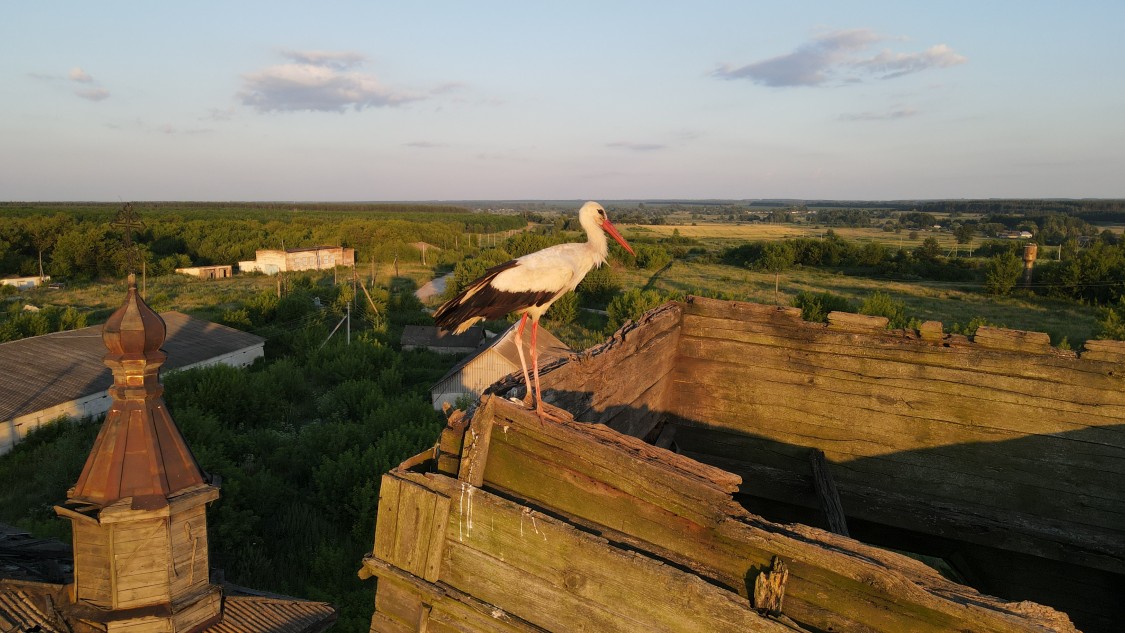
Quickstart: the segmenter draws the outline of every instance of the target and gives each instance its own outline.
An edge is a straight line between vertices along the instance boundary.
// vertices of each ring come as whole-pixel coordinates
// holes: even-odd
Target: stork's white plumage
[[[531,381],[523,352],[522,335],[526,321],[530,317],[532,324],[530,351],[534,373],[535,407],[542,417],[536,342],[539,319],[558,298],[575,288],[591,269],[605,262],[608,254],[607,232],[632,255],[632,249],[608,219],[604,208],[596,202],[586,202],[579,211],[579,221],[587,235],[586,243],[570,243],[552,246],[510,261],[487,270],[483,276],[468,285],[455,297],[438,308],[433,317],[437,325],[460,333],[475,323],[485,319],[499,319],[511,313],[522,313],[517,333],[517,345],[529,400],[531,395]]]

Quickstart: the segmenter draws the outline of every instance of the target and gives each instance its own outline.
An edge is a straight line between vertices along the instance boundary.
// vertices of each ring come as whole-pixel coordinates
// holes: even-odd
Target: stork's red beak
[[[617,230],[615,226],[607,219],[605,219],[601,227],[612,237],[628,252],[635,257],[634,251]]]

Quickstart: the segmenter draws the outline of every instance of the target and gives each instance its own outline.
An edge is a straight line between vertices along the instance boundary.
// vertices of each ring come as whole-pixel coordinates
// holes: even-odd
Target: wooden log
[[[826,517],[830,531],[843,536],[849,536],[846,519],[836,486],[822,450],[814,449],[809,452],[811,471],[815,489],[822,509]]]
[[[1091,387],[1113,390],[1120,388],[1122,377],[1114,372],[1111,366],[1095,362],[1084,362],[1073,353],[1056,350],[1049,353],[1029,355],[989,349],[967,343],[957,344],[957,337],[950,337],[946,344],[938,346],[892,333],[864,335],[831,331],[822,326],[802,323],[799,327],[780,328],[768,323],[715,318],[684,313],[682,336],[713,338],[786,348],[794,347],[823,354],[861,355],[867,359],[897,361],[918,366],[932,366],[959,369],[969,368],[979,374],[1019,375],[1027,378],[1067,383],[1080,373]]]
[[[996,349],[1020,352],[1042,353],[1051,350],[1051,344],[1049,335],[1042,332],[1033,332],[986,326],[979,326],[972,338],[973,342],[981,346]]]
[[[932,343],[938,343],[945,339],[942,322],[933,320],[923,322],[919,328],[919,335],[922,340]]]
[[[1099,361],[1115,363],[1120,363],[1125,362],[1125,341],[1109,340],[1100,340],[1089,340],[1085,342],[1083,351],[1080,356],[1081,360]]]
[[[559,514],[610,527],[649,545],[650,550],[675,553],[671,560],[688,560],[697,573],[748,598],[745,585],[747,569],[767,567],[773,555],[805,560],[791,565],[786,612],[803,625],[824,630],[948,630],[968,616],[975,630],[1025,630],[1026,620],[1003,607],[1002,603],[945,580],[916,562],[847,540],[833,541],[828,533],[800,526],[781,526],[755,521],[749,532],[722,530],[735,517],[749,516],[729,499],[715,501],[710,511],[695,511],[691,520],[658,506],[701,505],[704,501],[685,499],[679,504],[660,501],[659,494],[637,499],[633,492],[603,483],[596,470],[581,462],[597,462],[596,442],[575,438],[568,443],[544,442],[537,431],[556,425],[540,425],[535,417],[501,402],[493,409],[510,428],[507,433],[494,435],[484,484]],[[633,470],[652,480],[643,459],[634,463]],[[898,578],[894,583],[871,586],[871,578]],[[827,541],[827,549],[802,550],[811,543]],[[802,546],[786,540],[796,529]],[[980,610],[969,616],[963,611],[967,603]],[[949,602],[952,595],[965,595],[964,601]]]
[[[829,329],[846,332],[867,333],[883,333],[887,328],[889,321],[888,317],[863,315],[837,311],[831,311],[827,316]]]

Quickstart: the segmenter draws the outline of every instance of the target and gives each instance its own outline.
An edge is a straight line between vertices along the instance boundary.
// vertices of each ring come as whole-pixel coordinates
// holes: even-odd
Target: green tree
[[[915,249],[915,257],[922,261],[931,262],[937,261],[941,254],[941,247],[938,241],[935,237],[931,236],[926,238],[920,246]]]
[[[986,269],[986,278],[985,282],[986,290],[991,294],[1003,296],[1009,294],[1019,281],[1023,271],[1023,264],[1021,258],[1010,252],[993,256],[988,261]]]

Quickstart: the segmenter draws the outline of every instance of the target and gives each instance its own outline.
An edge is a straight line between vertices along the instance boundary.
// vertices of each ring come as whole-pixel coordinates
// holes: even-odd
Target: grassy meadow
[[[793,298],[801,291],[828,292],[848,298],[857,306],[874,291],[882,291],[905,304],[907,314],[922,320],[942,321],[947,331],[981,317],[989,323],[1014,329],[1047,332],[1056,346],[1065,338],[1070,345],[1093,338],[1097,329],[1096,309],[1090,306],[1031,295],[998,297],[985,294],[979,285],[943,282],[883,280],[834,274],[817,270],[796,268],[782,273],[778,280],[778,291],[775,296],[775,278],[773,274],[725,265],[675,261],[669,267],[657,272],[634,269],[619,269],[618,273],[625,288],[638,287],[666,292],[699,293],[708,290],[723,292],[738,299],[765,304],[792,305]]]
[[[957,245],[955,237],[951,233],[934,231],[918,231],[914,239],[909,238],[911,231],[905,230],[897,234],[872,227],[859,228],[841,227],[827,227],[809,224],[784,223],[780,224],[760,223],[723,223],[701,222],[694,224],[674,224],[625,227],[624,234],[627,239],[662,238],[672,237],[676,230],[681,237],[698,240],[706,245],[719,247],[734,246],[745,242],[824,237],[829,228],[838,236],[847,240],[860,243],[877,242],[891,248],[913,248],[919,246],[927,237],[934,237],[946,252],[960,248],[961,254],[966,254],[970,244]],[[979,245],[980,238],[973,240]]]

